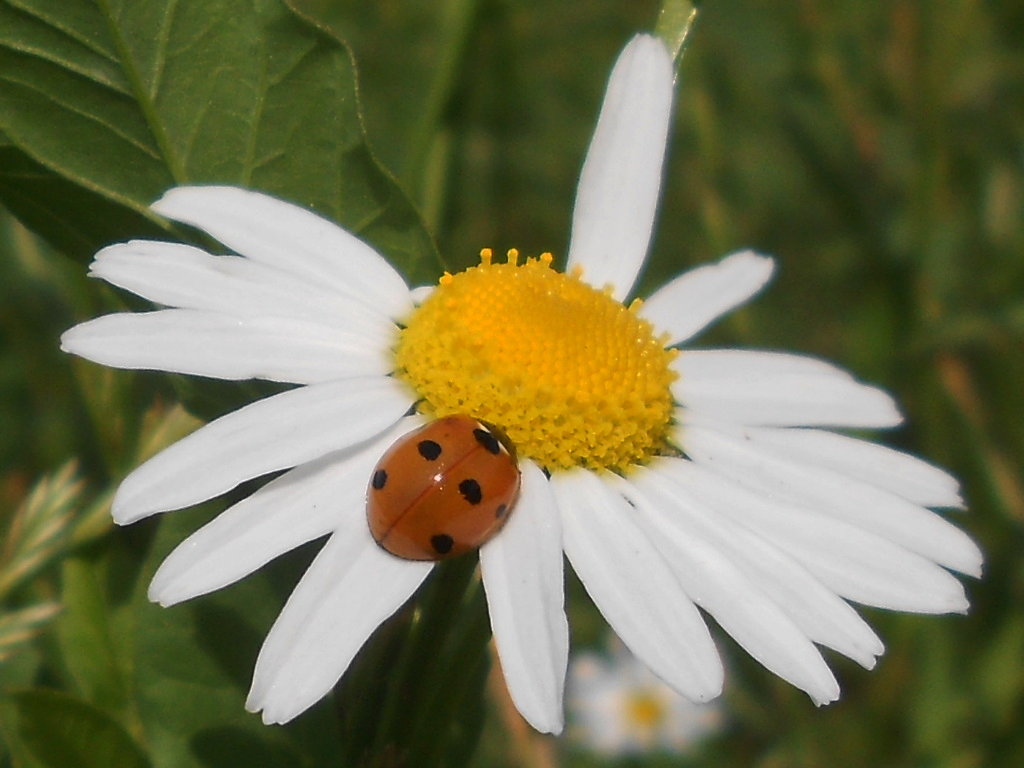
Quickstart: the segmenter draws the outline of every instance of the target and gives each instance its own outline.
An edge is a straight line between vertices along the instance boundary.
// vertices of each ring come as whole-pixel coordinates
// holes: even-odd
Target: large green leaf
[[[111,713],[125,713],[128,707],[128,678],[130,666],[125,649],[115,642],[114,617],[105,593],[103,573],[90,558],[78,557],[66,560],[62,566],[62,601],[65,609],[59,620],[56,634],[64,664],[77,692],[93,704]]]
[[[12,145],[0,146],[0,199],[26,226],[44,235],[52,244],[65,253],[88,256],[110,242],[135,237],[158,237],[164,234],[157,224],[137,211],[120,205],[53,172]]]
[[[336,721],[329,705],[317,707],[285,727],[269,727],[243,708],[257,652],[288,590],[297,581],[309,555],[302,551],[264,568],[229,589],[167,609],[149,602],[146,591],[154,572],[167,553],[209,516],[209,509],[200,508],[167,515],[158,525],[144,523],[116,531],[105,545],[70,562],[64,570],[63,599],[69,604],[57,637],[76,692],[119,722],[119,727],[136,736],[155,768],[176,768],[183,765],[221,768],[249,765],[283,768],[329,764],[340,740]]]
[[[0,704],[0,726],[17,765],[26,768],[108,768],[147,768],[151,765],[139,747],[117,723],[101,711],[80,700],[60,692],[38,689],[13,694]]]
[[[259,189],[311,207],[367,238],[416,281],[433,279],[440,263],[435,249],[408,199],[371,155],[361,126],[354,65],[345,46],[293,15],[280,0],[212,0],[198,4],[167,0],[0,0],[0,133],[11,146],[0,148],[23,169],[46,170],[30,184],[16,184],[11,170],[0,174],[0,195],[34,227],[81,258],[88,256],[99,233],[96,220],[123,217],[134,236],[149,214],[147,206],[173,184],[201,182],[233,183]]]

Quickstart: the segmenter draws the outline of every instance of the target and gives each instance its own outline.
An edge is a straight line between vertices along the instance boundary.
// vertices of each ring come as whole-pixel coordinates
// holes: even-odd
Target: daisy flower
[[[152,600],[169,606],[230,584],[307,540],[329,537],[273,624],[259,655],[247,706],[270,724],[289,721],[328,693],[375,628],[407,600],[431,571],[432,563],[398,559],[375,544],[366,521],[366,488],[373,466],[394,441],[431,417],[463,413],[500,427],[517,449],[522,476],[520,497],[504,529],[480,549],[480,570],[499,659],[512,699],[538,731],[560,732],[568,646],[563,583],[563,552],[602,614],[629,649],[674,690],[697,702],[720,694],[724,670],[702,612],[706,612],[761,664],[825,704],[840,691],[817,646],[830,648],[870,668],[884,647],[847,601],[914,612],[964,612],[969,604],[952,570],[978,576],[983,558],[971,539],[927,508],[962,506],[954,478],[911,456],[826,429],[894,427],[901,419],[891,397],[826,362],[797,355],[743,350],[679,350],[702,329],[758,292],[774,270],[771,259],[745,251],[680,275],[643,301],[626,302],[646,256],[657,203],[673,93],[673,62],[661,42],[643,34],[629,43],[614,67],[577,191],[565,274],[552,268],[552,256],[496,262],[486,250],[479,265],[414,292],[368,244],[308,211],[251,191],[226,187],[172,188],[152,209],[207,233],[237,255],[214,255],[182,244],[136,241],[105,248],[95,259],[91,274],[167,308],[101,317],[67,331],[63,349],[107,366],[168,371],[233,380],[257,378],[298,385],[217,419],[146,462],[123,480],[111,510],[118,524],[204,502],[252,478],[287,470],[186,539],[162,564],[149,588]]]
[[[721,729],[724,720],[719,700],[708,703],[694,703],[683,697],[654,675],[619,643],[612,643],[609,655],[587,651],[571,658],[567,683],[568,735],[584,748],[607,756],[640,755],[653,752],[684,753],[691,750],[700,740]]]

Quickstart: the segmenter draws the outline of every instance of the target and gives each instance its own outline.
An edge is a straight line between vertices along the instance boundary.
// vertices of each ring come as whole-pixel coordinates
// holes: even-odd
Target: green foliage
[[[65,768],[69,766],[84,768],[108,768],[115,765],[127,768],[149,768],[150,763],[141,749],[117,723],[95,707],[65,694],[54,691],[33,690],[13,694],[1,704],[0,731],[5,737],[16,764],[28,768]]]
[[[697,8],[688,0],[665,0],[662,5],[654,31],[657,36],[662,39],[678,64],[685,47],[686,42],[697,18]]]
[[[149,577],[170,549],[217,510],[210,506],[112,532],[105,508],[116,482],[143,458],[195,427],[195,421],[171,406],[167,377],[113,372],[66,359],[56,351],[59,331],[124,301],[84,278],[84,263],[101,245],[134,237],[195,237],[153,217],[147,206],[174,183],[244,183],[309,206],[366,237],[416,283],[430,282],[441,267],[434,236],[452,269],[472,263],[481,246],[564,253],[576,179],[610,64],[625,39],[686,4],[673,2],[509,3],[475,0],[344,3],[326,0],[214,0],[202,3],[65,0],[0,0],[0,202],[58,252],[0,215],[0,521],[0,766],[311,766],[355,762],[369,743],[447,750],[448,764],[461,765],[483,726],[476,765],[604,765],[594,755],[530,734],[495,693],[442,740],[430,738],[436,722],[451,722],[458,690],[474,703],[488,664],[467,664],[450,680],[417,676],[424,654],[457,659],[487,634],[479,607],[461,612],[440,600],[428,627],[411,611],[399,615],[366,651],[336,695],[287,727],[266,727],[242,708],[258,646],[311,554],[303,549],[225,591],[168,610],[152,606],[144,596]],[[1020,127],[1024,122],[1024,56],[1014,4],[970,2],[791,3],[704,0],[680,65],[674,134],[654,252],[640,294],[689,266],[748,245],[778,257],[779,275],[770,292],[701,341],[792,349],[832,358],[896,392],[909,420],[889,441],[951,468],[963,480],[971,512],[957,519],[987,551],[986,577],[968,585],[973,609],[968,617],[868,616],[889,648],[872,673],[834,659],[844,698],[821,711],[724,640],[728,729],[686,758],[623,759],[622,765],[887,766],[1013,766],[1024,747],[1019,725],[1024,707],[1024,568],[1019,555],[1024,514],[1024,401],[1024,230]],[[573,641],[599,645],[603,623],[570,579]],[[204,413],[221,411],[242,389],[192,382],[187,403]],[[412,710],[377,710],[396,694],[416,703]],[[403,662],[402,647],[426,632],[438,645],[414,645]],[[401,756],[382,747],[378,762]]]
[[[371,156],[360,124],[352,60],[341,42],[316,32],[276,0],[220,0],[205,3],[31,0],[0,3],[0,125],[10,145],[1,190],[11,190],[3,201],[45,235],[84,260],[111,235],[110,224],[97,214],[115,214],[121,238],[154,232],[147,206],[173,184],[218,182],[253,187],[310,206],[368,238],[414,278],[423,279],[437,270],[437,254],[404,195]]]
[[[4,546],[0,554],[0,597],[8,594],[54,558],[64,542],[75,519],[75,514],[80,508],[82,483],[75,478],[75,465],[71,462],[52,476],[41,480],[6,524],[4,532]]]
[[[36,604],[26,608],[11,611],[0,617],[0,664],[8,659],[24,644],[40,633],[61,610],[61,604],[51,601]]]

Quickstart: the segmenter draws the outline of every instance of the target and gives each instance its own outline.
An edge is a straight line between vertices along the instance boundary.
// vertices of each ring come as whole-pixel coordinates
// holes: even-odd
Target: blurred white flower
[[[721,729],[725,720],[720,698],[708,703],[695,703],[682,696],[654,675],[618,642],[612,642],[608,655],[589,651],[574,655],[570,660],[566,694],[568,714],[567,734],[579,747],[608,756],[633,755],[658,751],[680,753],[688,752],[703,738]]]

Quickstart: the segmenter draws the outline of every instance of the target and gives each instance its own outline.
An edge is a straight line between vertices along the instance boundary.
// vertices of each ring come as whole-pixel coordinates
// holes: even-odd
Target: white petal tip
[[[412,301],[415,306],[421,305],[435,290],[435,286],[431,285],[426,285],[413,288],[410,292],[410,296]]]
[[[703,684],[701,688],[687,692],[677,691],[687,699],[695,703],[706,704],[718,698],[723,694],[725,685],[725,674],[724,667],[720,662],[712,672],[716,675],[711,679],[701,681]]]
[[[672,57],[670,52],[665,44],[660,38],[648,33],[639,33],[633,37],[624,49],[623,54],[652,56],[661,60],[671,66],[672,64]]]
[[[114,523],[120,526],[130,525],[134,521],[134,516],[129,514],[126,510],[112,507],[111,510],[111,516]]]
[[[263,705],[261,715],[262,722],[266,725],[282,725],[288,723],[300,714],[305,710],[294,711],[283,708],[275,708],[272,703],[270,706]],[[255,713],[260,711],[261,706],[251,706],[248,702],[245,708],[249,711]]]
[[[274,712],[264,708],[260,705],[255,705],[247,702],[245,707],[247,711],[253,714],[259,714],[263,724],[269,726],[278,725],[282,725],[288,722],[291,718],[278,717]]]
[[[866,670],[873,670],[877,665],[879,658],[884,654],[885,650],[884,644],[879,640],[869,648],[861,649],[862,653],[853,659]]]
[[[777,264],[773,258],[748,249],[728,254],[720,260],[719,264],[745,269],[749,271],[751,278],[760,277],[765,283],[773,276]]]
[[[828,705],[838,700],[841,694],[841,690],[838,683],[835,678],[829,675],[828,679],[823,679],[818,681],[818,685],[815,690],[805,690],[816,706],[820,707]]]
[[[966,560],[958,570],[963,574],[974,579],[981,579],[983,575],[983,561],[979,552],[977,557],[972,557]]]
[[[146,516],[146,512],[140,512],[129,508],[129,504],[125,503],[118,492],[115,496],[111,504],[110,513],[114,523],[120,526],[128,525]]]
[[[273,704],[267,701],[267,696],[260,692],[256,692],[255,687],[251,690],[244,705],[246,710],[253,714],[259,714],[264,725],[274,725],[283,724],[292,718],[289,717],[281,717],[282,713],[279,708],[275,708]]]
[[[967,535],[963,534],[962,541],[961,567],[957,568],[961,573],[980,580],[983,575],[984,565],[984,554],[976,542]]]
[[[147,598],[152,602],[158,604],[162,607],[167,608],[185,601],[194,595],[189,594],[172,580],[163,575],[161,569],[158,569],[151,582],[147,592]]]
[[[259,192],[229,185],[188,185],[171,188],[150,205],[150,209],[165,218],[177,221],[186,221],[196,211],[205,208],[212,202],[223,204],[242,204],[247,200],[267,197]]]
[[[535,721],[529,718],[527,721],[536,731],[557,736],[561,734],[564,728],[564,724],[563,720],[560,716],[557,720],[549,722],[541,721]]]
[[[163,608],[169,608],[183,601],[182,600],[170,597],[165,593],[161,591],[155,591],[151,588],[147,593],[147,599],[151,602],[158,605]]]
[[[127,242],[118,243],[106,246],[99,250],[94,256],[90,266],[89,276],[96,276],[100,270],[105,268],[108,262],[114,259],[123,252],[131,252],[147,241],[132,240]]]
[[[78,348],[78,344],[81,334],[79,330],[82,326],[74,326],[63,333],[60,338],[60,350],[65,353],[72,354],[79,354]]]
[[[864,384],[865,402],[871,405],[866,410],[863,427],[885,429],[898,427],[904,423],[904,418],[894,398],[883,389]]]
[[[155,212],[168,218],[174,218],[174,214],[179,210],[179,203],[185,202],[186,204],[192,199],[205,193],[218,190],[230,190],[234,192],[245,192],[240,189],[231,187],[210,185],[210,186],[189,185],[170,188],[157,200],[151,204],[150,208]]]
[[[700,692],[695,695],[687,695],[688,698],[696,703],[702,704],[706,704],[720,697],[724,689],[724,684],[720,684],[716,686],[710,686],[705,690]]]
[[[273,725],[280,725],[288,721],[282,719],[276,718],[264,710],[261,714],[261,718],[263,723],[268,726]]]
[[[969,601],[964,594],[956,597],[951,598],[947,606],[945,606],[945,612],[952,614],[966,615],[969,613],[970,605]]]
[[[177,187],[171,189],[166,192],[157,200],[150,205],[151,210],[162,216],[169,218],[173,218],[173,212],[177,207],[176,202],[181,199],[182,195],[187,195],[188,187]]]

